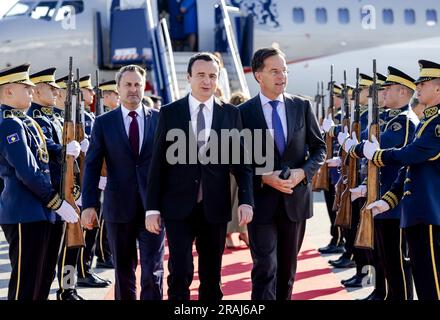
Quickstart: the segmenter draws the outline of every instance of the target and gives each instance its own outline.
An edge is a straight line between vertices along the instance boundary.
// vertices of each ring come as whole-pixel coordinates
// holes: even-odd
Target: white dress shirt
[[[272,112],[273,108],[272,107],[268,102],[273,101],[265,96],[260,92],[259,95],[266,123],[269,129],[273,129],[272,122]],[[285,141],[287,141],[287,125],[286,110],[284,101],[284,97],[281,93],[275,100],[279,101],[277,108],[277,111],[281,121],[283,129]],[[272,137],[273,136],[273,132],[271,132]]]
[[[194,134],[197,135],[197,118],[200,104],[204,104],[203,113],[205,120],[205,141],[208,141],[209,136],[212,125],[213,115],[214,100],[214,96],[211,96],[207,101],[203,102],[199,101],[189,93],[189,100],[188,98],[191,123],[193,130]]]
[[[137,114],[136,121],[137,119],[139,130],[139,153],[140,153],[142,146],[143,139],[144,133],[144,116],[145,116],[142,103],[140,104],[135,111]],[[131,122],[134,119],[128,115],[132,111],[121,105],[121,109],[124,123],[125,130],[128,138],[129,136],[129,129]]]
[[[202,103],[206,106],[203,108],[203,112],[205,120],[205,141],[208,141],[209,135],[212,125],[213,116],[214,100],[214,96],[211,96],[211,98],[204,102],[199,102],[196,98],[189,94],[189,100],[188,98],[191,123],[192,128],[195,135],[197,134],[197,116],[199,111],[199,107]],[[145,213],[146,217],[151,215],[160,214],[160,211],[156,210],[150,210]],[[248,207],[252,209],[251,205],[245,204],[239,205],[239,210],[244,207]]]

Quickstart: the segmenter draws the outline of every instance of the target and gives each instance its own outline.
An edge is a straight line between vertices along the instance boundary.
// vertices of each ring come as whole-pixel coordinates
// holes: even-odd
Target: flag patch
[[[8,136],[7,135],[7,140],[8,144],[11,144],[16,142],[20,140],[18,135],[19,134],[15,133],[13,134],[12,134]]]

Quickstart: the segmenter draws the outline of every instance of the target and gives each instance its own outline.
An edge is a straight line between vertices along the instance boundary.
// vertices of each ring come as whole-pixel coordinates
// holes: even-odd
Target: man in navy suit
[[[156,234],[149,233],[145,228],[144,220],[147,207],[146,187],[155,130],[158,117],[157,111],[147,108],[141,103],[145,81],[145,70],[137,66],[132,65],[121,68],[117,75],[116,79],[121,102],[121,106],[97,118],[92,131],[91,142],[86,158],[83,191],[83,205],[85,209],[82,215],[82,223],[87,228],[91,228],[94,221],[97,217],[97,209],[100,205],[100,192],[98,188],[102,166],[104,159],[107,166],[107,181],[104,193],[103,214],[106,222],[110,247],[114,258],[115,270],[115,298],[119,300],[136,300],[136,281],[135,272],[138,260],[136,241],[140,242],[139,246],[141,266],[141,300],[153,299],[158,300],[162,299],[164,239],[164,233],[162,229]]]
[[[261,175],[254,174],[254,183],[255,215],[248,227],[251,253],[253,261],[252,278],[252,300],[290,300],[297,264],[297,255],[300,249],[305,232],[306,220],[312,217],[312,200],[311,181],[314,174],[323,163],[325,156],[325,144],[322,139],[316,118],[313,113],[309,101],[284,92],[287,82],[287,67],[284,55],[280,50],[272,48],[264,48],[255,52],[252,62],[252,70],[260,88],[260,93],[253,98],[239,106],[244,128],[250,129],[254,134],[260,130],[272,129],[270,144],[262,143],[263,148],[267,145],[263,154],[270,151],[274,156],[274,171],[267,170]],[[279,178],[280,172],[285,166],[290,170],[290,177],[286,179]],[[258,170],[261,166],[254,154],[253,167]]]

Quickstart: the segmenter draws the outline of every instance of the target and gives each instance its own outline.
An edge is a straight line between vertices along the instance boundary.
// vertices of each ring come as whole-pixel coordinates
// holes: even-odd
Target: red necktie
[[[138,157],[139,153],[139,126],[136,118],[138,115],[135,111],[131,111],[130,110],[129,115],[132,119],[132,120],[129,127],[129,140],[131,147],[133,153],[135,157]]]

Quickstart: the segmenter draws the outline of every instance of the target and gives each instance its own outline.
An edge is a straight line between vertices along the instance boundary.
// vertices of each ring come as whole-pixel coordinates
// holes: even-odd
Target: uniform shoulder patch
[[[440,124],[438,124],[435,129],[435,133],[436,137],[440,137]]]
[[[395,122],[390,126],[392,127],[390,127],[392,131],[400,131],[398,130],[402,129],[402,125],[398,122]]]
[[[16,142],[20,140],[20,139],[17,133],[15,133],[10,135],[9,135],[6,137],[8,144],[11,144]]]

